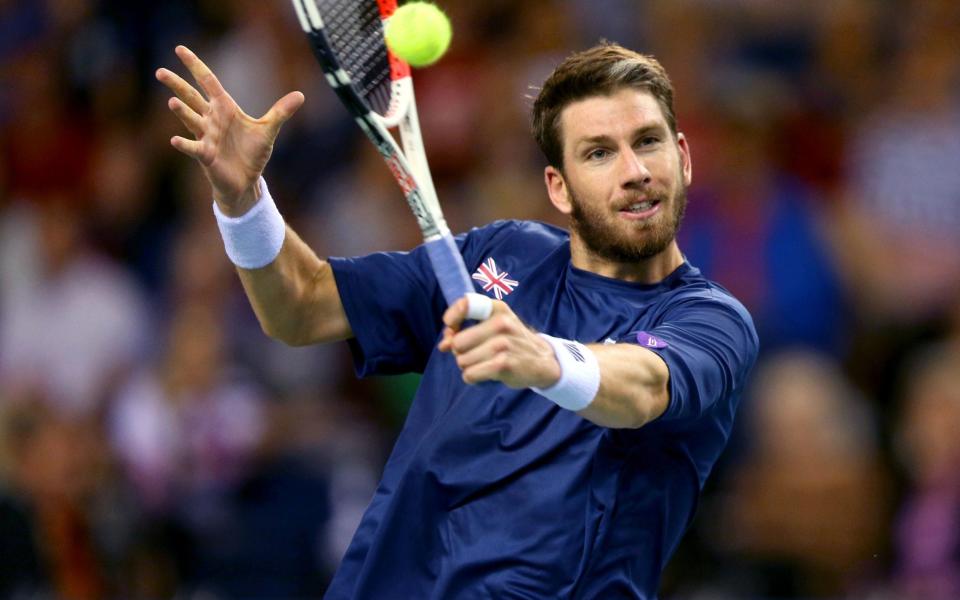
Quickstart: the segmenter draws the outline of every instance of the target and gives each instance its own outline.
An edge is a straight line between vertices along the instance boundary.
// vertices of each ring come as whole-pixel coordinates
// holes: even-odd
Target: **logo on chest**
[[[480,283],[484,292],[493,293],[497,300],[501,300],[506,296],[513,292],[520,283],[516,280],[508,278],[509,273],[505,271],[500,271],[497,266],[494,258],[489,257],[482,263],[472,275],[472,279]]]

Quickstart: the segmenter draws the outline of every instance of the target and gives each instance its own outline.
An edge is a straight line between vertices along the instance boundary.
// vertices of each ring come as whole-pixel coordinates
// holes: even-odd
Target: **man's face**
[[[619,263],[631,263],[656,256],[668,248],[675,238],[686,206],[686,189],[691,179],[689,148],[682,135],[674,140],[657,100],[647,92],[626,88],[607,96],[594,96],[571,104],[564,109],[560,119],[564,158],[563,172],[547,167],[547,182],[552,201],[564,213],[570,215],[572,235],[577,236],[591,253],[603,259]]]

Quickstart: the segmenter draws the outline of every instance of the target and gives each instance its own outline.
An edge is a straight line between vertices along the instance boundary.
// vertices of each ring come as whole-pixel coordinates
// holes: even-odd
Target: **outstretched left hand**
[[[438,349],[443,352],[452,352],[462,372],[463,380],[470,385],[486,381],[499,381],[513,388],[549,388],[559,380],[561,371],[552,347],[541,337],[522,322],[507,304],[501,301],[493,301],[493,309],[489,318],[463,330],[460,329],[467,318],[468,300],[462,297],[449,307],[443,315],[445,327]]]

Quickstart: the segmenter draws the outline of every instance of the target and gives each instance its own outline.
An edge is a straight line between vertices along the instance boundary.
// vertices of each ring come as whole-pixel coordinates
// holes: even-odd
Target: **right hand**
[[[270,157],[280,128],[303,104],[304,96],[299,91],[291,92],[276,102],[264,116],[256,120],[245,113],[224,89],[215,75],[194,53],[184,46],[177,46],[175,52],[204,92],[205,97],[177,74],[165,68],[158,69],[155,77],[176,95],[167,102],[170,109],[197,139],[193,140],[178,136],[171,138],[171,146],[199,162],[212,186],[214,199],[227,216],[239,216],[251,208],[259,198],[258,180]]]

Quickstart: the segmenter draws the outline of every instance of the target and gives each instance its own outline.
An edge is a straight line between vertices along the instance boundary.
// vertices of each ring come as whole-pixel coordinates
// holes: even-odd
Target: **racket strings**
[[[384,38],[380,10],[375,0],[315,0],[324,21],[328,40],[341,66],[349,75],[357,92],[376,113],[387,116],[391,104],[392,86],[389,61]]]

